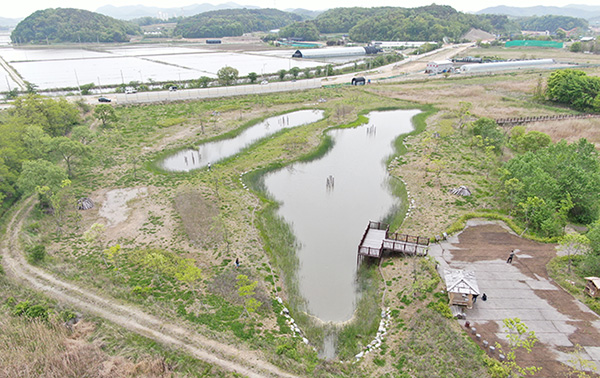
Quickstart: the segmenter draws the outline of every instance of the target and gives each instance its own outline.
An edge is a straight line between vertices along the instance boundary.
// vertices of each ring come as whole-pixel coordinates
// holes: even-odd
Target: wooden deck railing
[[[406,234],[394,233],[387,233],[386,235],[386,239],[405,242],[407,243],[411,243],[426,246],[428,246],[430,242],[429,238],[419,236],[415,236]]]

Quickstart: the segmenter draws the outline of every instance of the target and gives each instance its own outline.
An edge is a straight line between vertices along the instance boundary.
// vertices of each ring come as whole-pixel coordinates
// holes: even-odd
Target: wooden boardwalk
[[[370,221],[364,233],[358,248],[357,264],[362,257],[370,257],[380,259],[385,251],[398,252],[409,255],[417,255],[424,256],[428,253],[429,239],[424,237],[395,233],[389,233],[389,225],[379,222]]]

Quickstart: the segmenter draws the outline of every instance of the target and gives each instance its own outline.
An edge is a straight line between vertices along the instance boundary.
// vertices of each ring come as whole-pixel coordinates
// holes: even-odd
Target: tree
[[[96,135],[95,134],[88,126],[82,126],[77,126],[72,129],[71,136],[72,139],[79,142],[84,145],[86,145],[90,143],[94,139]]]
[[[238,78],[239,72],[238,70],[232,67],[228,66],[225,66],[218,70],[217,74],[219,83],[226,86],[230,85],[235,84]]]
[[[83,144],[79,142],[66,137],[57,137],[52,140],[53,151],[59,155],[67,165],[67,173],[69,177],[72,177],[72,167],[75,161],[86,156],[90,152],[90,147]]]
[[[568,272],[571,273],[572,259],[572,255],[577,255],[585,253],[589,251],[590,247],[590,240],[584,235],[574,233],[570,234],[567,234],[560,238],[558,244],[559,242],[560,249],[564,252],[566,252],[569,260],[568,265]]]
[[[206,76],[202,76],[195,81],[195,86],[197,87],[204,88],[208,87],[208,85],[214,80],[211,78]]]
[[[87,95],[91,94],[91,90],[95,87],[95,84],[93,83],[87,83],[89,84],[84,84],[80,86],[81,91],[81,95]]]
[[[251,84],[255,83],[255,81],[256,81],[258,77],[257,73],[253,72],[250,72],[248,75],[248,77],[250,81]]]
[[[573,204],[568,213],[568,219],[585,224],[595,221],[598,217],[599,203],[597,194],[600,190],[600,163],[595,146],[581,138],[577,143],[568,144],[565,140],[540,149],[515,156],[504,165],[504,173],[503,182],[516,177],[523,186],[513,194],[515,203],[527,203],[529,198],[536,197],[544,202],[549,213],[545,213],[543,218],[532,224],[537,230],[541,230],[540,225],[548,218],[553,218],[553,214],[558,212],[562,206],[561,201],[566,199],[569,194]]]
[[[59,190],[64,180],[68,178],[65,169],[48,161],[39,159],[40,160],[27,161],[23,163],[23,168],[18,180],[17,183],[18,188],[26,195],[33,193],[39,187],[47,186],[49,190],[53,193]]]
[[[585,352],[580,344],[576,344],[573,352],[569,353],[570,357],[568,361],[569,370],[568,377],[579,378],[592,378],[592,374],[596,375],[597,369],[596,364],[592,361],[587,360],[581,355]]]
[[[548,146],[552,143],[550,136],[544,133],[534,130],[526,132],[524,126],[515,126],[511,131],[510,144],[514,150],[520,153],[524,153],[528,151],[535,151]]]
[[[508,344],[508,349],[504,350],[500,343],[496,343],[496,349],[507,358],[499,363],[500,371],[493,372],[492,376],[511,377],[521,377],[529,375],[533,375],[541,370],[541,367],[529,366],[531,367],[522,367],[517,364],[516,359],[516,351],[522,348],[529,354],[537,341],[534,331],[529,331],[528,327],[518,318],[508,318],[503,320],[504,325],[504,329],[507,334]]]
[[[40,127],[52,137],[67,135],[73,126],[80,123],[81,119],[79,112],[75,105],[70,103],[64,98],[57,100],[45,98],[37,94],[30,94],[17,98],[13,103],[13,107],[7,111],[12,116],[21,119],[22,122],[29,125],[35,125]]]
[[[95,117],[102,122],[102,126],[105,127],[111,122],[117,122],[118,118],[113,107],[107,104],[100,104],[95,107],[94,112]]]
[[[293,79],[297,79],[298,76],[300,72],[300,68],[296,67],[292,67],[289,71],[289,73],[295,78]]]
[[[288,72],[284,69],[282,69],[277,72],[278,74],[278,78],[279,76],[280,81],[283,81],[287,73]]]
[[[496,152],[500,151],[504,140],[504,136],[502,132],[499,128],[494,119],[483,117],[473,122],[470,129],[473,135],[481,137],[485,146],[494,146]]]
[[[590,242],[590,247],[594,254],[600,255],[600,221],[595,221],[591,226],[586,235],[588,239]]]
[[[280,29],[279,34],[280,38],[298,38],[304,40],[311,41],[315,41],[319,39],[319,31],[313,21],[303,21],[301,22],[297,22],[288,25]]]
[[[236,286],[238,289],[238,294],[244,301],[244,312],[249,315],[255,312],[262,304],[262,303],[254,298],[255,293],[255,289],[258,283],[257,281],[250,281],[247,275],[241,274],[237,276],[237,281]]]
[[[569,49],[571,52],[575,52],[575,53],[583,51],[582,50],[582,43],[578,41],[572,43]]]
[[[71,180],[65,179],[61,184],[60,189],[52,193],[49,197],[52,210],[52,217],[55,222],[57,235],[60,237],[64,226],[69,218],[78,220],[77,203],[71,184]],[[38,188],[38,192],[42,193],[46,191],[48,187]]]

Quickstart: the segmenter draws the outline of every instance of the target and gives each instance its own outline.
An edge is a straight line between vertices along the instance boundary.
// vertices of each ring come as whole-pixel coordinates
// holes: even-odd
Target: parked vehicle
[[[175,91],[179,88],[176,86],[171,86],[170,88],[169,86],[169,91]]]

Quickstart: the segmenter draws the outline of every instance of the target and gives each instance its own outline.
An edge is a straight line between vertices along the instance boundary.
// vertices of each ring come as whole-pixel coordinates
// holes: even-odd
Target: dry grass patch
[[[600,149],[600,133],[597,131],[600,130],[600,118],[589,118],[591,119],[568,120],[541,122],[530,123],[526,125],[527,130],[534,130],[546,133],[551,137],[553,142],[557,142],[563,139],[570,143],[575,142],[581,138],[585,138],[590,142],[595,144],[597,149]]]
[[[219,215],[219,211],[215,199],[196,191],[190,190],[177,194],[174,199],[174,205],[182,221],[183,226],[190,240],[199,245],[206,247],[216,244],[222,243],[224,239],[223,234],[223,225]]]
[[[110,356],[101,349],[100,343],[86,341],[93,331],[94,326],[90,323],[83,321],[73,326],[73,331],[68,330],[61,322],[54,320],[47,322],[17,318],[3,313],[0,319],[0,333],[2,337],[0,344],[0,376],[20,378],[35,377],[62,378],[67,377],[95,377],[110,378],[133,377],[172,377],[174,372],[163,358],[152,358],[145,356],[136,361],[118,356]]]

